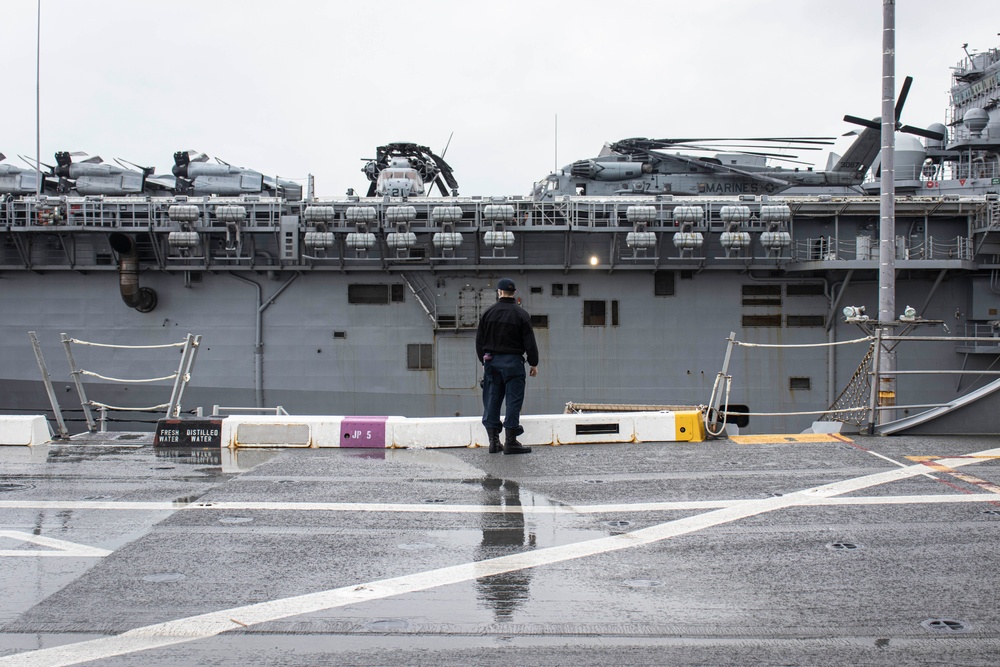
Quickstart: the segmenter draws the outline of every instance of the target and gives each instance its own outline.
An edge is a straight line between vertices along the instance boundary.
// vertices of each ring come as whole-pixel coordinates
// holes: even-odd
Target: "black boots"
[[[505,441],[501,446],[499,430],[487,429],[489,441],[489,453],[498,453],[502,451],[505,454],[525,454],[531,452],[531,448],[524,446],[516,440],[516,433],[510,430],[506,430],[506,436]]]
[[[521,445],[516,439],[516,433],[508,429],[506,432],[505,442],[503,448],[504,455],[521,454],[531,453],[531,448]]]
[[[489,441],[489,453],[498,453],[502,451],[503,447],[500,441],[500,430],[488,429],[487,430]]]

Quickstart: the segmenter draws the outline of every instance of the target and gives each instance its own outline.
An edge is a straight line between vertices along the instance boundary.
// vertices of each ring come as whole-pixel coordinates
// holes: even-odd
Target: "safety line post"
[[[727,347],[722,368],[717,378],[727,378],[732,352],[736,344],[736,332],[731,332],[727,340]],[[716,428],[718,427],[719,411],[722,400],[722,392],[718,391],[713,397],[710,413],[714,412],[716,420]],[[708,418],[706,413],[706,427]],[[718,379],[716,384],[718,387]],[[728,390],[726,394],[728,397]],[[723,424],[725,423],[723,418]]]
[[[91,413],[88,400],[80,377],[80,371],[75,361],[71,348],[71,340],[66,333],[61,333],[61,339],[64,345],[67,358],[70,368],[70,374],[75,384],[81,403],[82,408],[88,425],[89,432],[93,433],[97,431],[97,426]]]
[[[878,421],[877,402],[879,382],[880,357],[882,352],[882,338],[884,329],[880,327],[875,330],[875,337],[873,354],[871,362],[871,371],[872,377],[868,419],[868,435],[874,435],[876,422]]]
[[[167,411],[169,417],[179,417],[181,406],[181,400],[189,378],[200,344],[201,336],[188,333],[186,337],[182,355]]]
[[[43,357],[40,345],[37,339],[35,330],[28,332],[41,373],[44,385],[49,398],[58,427],[59,437],[63,439],[69,439],[69,434],[55,393],[52,384],[50,375]]]

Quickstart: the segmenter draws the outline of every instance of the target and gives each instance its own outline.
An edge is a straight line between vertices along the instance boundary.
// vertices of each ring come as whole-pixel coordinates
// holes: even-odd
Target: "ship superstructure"
[[[497,278],[516,275],[522,304],[532,314],[542,354],[542,371],[529,394],[532,412],[561,411],[566,402],[686,404],[707,402],[730,331],[755,344],[806,343],[856,339],[859,330],[840,316],[842,306],[874,305],[878,209],[875,198],[604,199],[570,198],[545,204],[518,198],[448,198],[414,201],[352,197],[299,202],[255,197],[72,197],[9,200],[2,206],[4,241],[0,249],[3,377],[0,405],[22,409],[45,407],[45,397],[26,333],[31,329],[54,356],[62,333],[120,344],[170,342],[190,331],[202,335],[203,344],[186,399],[186,405],[281,406],[296,413],[388,413],[418,416],[470,415],[481,409],[473,335],[480,311],[491,305]],[[1000,218],[995,197],[903,198],[897,204],[898,303],[914,304],[922,318],[946,322],[952,330],[994,336],[1000,300],[993,292],[992,254]],[[865,350],[764,349],[734,373],[733,401],[757,413],[825,409],[862,360]],[[148,377],[149,356],[93,348],[81,362],[114,377]],[[92,380],[92,395],[112,405],[156,405],[163,386],[118,386]],[[938,346],[928,358],[940,367],[991,365],[997,358],[960,344]],[[900,391],[900,401],[923,403],[951,398],[954,388],[919,381]],[[755,417],[748,426],[800,430],[810,417]],[[134,252],[139,268],[127,299],[121,257]]]
[[[898,165],[896,180],[909,180],[912,191],[922,193],[1000,193],[1000,92],[1000,49],[993,48],[986,51],[967,55],[952,71],[951,104],[946,122],[948,140],[944,142],[926,141],[926,156],[917,164],[920,156],[918,151],[911,162],[909,173],[900,174]]]
[[[168,189],[120,196],[46,190],[40,197],[27,192],[36,172],[0,172],[19,188],[0,201],[0,408],[7,412],[43,411],[48,404],[27,332],[36,331],[58,394],[72,408],[72,383],[60,361],[62,335],[122,345],[173,343],[189,332],[203,337],[183,408],[227,405],[322,414],[474,415],[482,408],[473,336],[480,312],[492,304],[499,277],[515,277],[521,303],[532,316],[543,362],[529,385],[526,412],[561,412],[566,403],[665,405],[708,403],[730,338],[758,346],[730,365],[732,403],[754,416],[737,418],[744,429],[789,432],[803,430],[864,373],[871,331],[857,313],[877,311],[879,199],[871,196],[742,194],[738,196],[592,196],[408,197],[376,192],[376,196],[318,197],[285,184],[272,188],[259,172],[212,166],[252,194],[202,194],[197,180],[203,156],[181,151],[174,159],[187,170],[162,182]],[[896,349],[899,369],[980,370],[979,374],[916,376],[899,379],[897,405],[940,405],[992,381],[1000,350],[1000,212],[996,167],[998,56],[995,50],[971,56],[956,72],[948,143],[928,144],[912,189],[897,157],[896,300],[908,331],[950,339]],[[176,365],[176,358],[137,350],[88,347],[75,361],[110,378],[149,377],[152,364]],[[88,395],[112,406],[157,405],[170,393],[168,383],[119,384],[88,375]],[[857,345],[801,347],[861,340]]]

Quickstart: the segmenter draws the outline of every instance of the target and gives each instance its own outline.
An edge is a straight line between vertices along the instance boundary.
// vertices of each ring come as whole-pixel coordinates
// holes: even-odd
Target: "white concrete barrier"
[[[585,413],[583,414],[571,414],[555,415],[551,417],[553,430],[553,444],[623,443],[634,441],[634,413]]]
[[[41,415],[31,416],[0,416],[0,446],[31,446],[45,443],[51,441],[52,431],[45,417]]]
[[[253,448],[258,447],[270,448],[275,447],[316,447],[315,438],[316,434],[326,438],[338,437],[340,429],[340,417],[306,416],[279,416],[249,415],[229,417],[222,419],[221,442],[223,447]]]
[[[237,448],[270,447],[353,448],[443,448],[487,446],[487,436],[479,417],[413,418],[393,416],[234,416],[223,419],[221,437],[223,447]],[[529,446],[602,443],[701,441],[706,438],[700,411],[596,413],[522,416],[523,434],[518,438],[521,443]]]
[[[844,422],[828,421],[813,421],[811,427],[804,430],[803,433],[832,434],[837,434],[841,433],[846,425]]]
[[[474,431],[477,424],[482,431],[481,438],[484,444],[488,445],[487,437],[480,421],[473,418],[450,417],[450,418],[418,419],[397,418],[392,427],[391,446],[401,448],[450,447],[467,447],[479,444],[477,435]]]

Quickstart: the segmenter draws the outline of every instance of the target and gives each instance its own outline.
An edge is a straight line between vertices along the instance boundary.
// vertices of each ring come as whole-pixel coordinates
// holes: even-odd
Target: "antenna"
[[[558,115],[556,112],[554,122],[554,167],[553,172],[558,171]]]
[[[441,154],[440,158],[444,158],[445,155],[449,147],[454,134],[454,131],[452,131]]]
[[[42,180],[40,165],[40,30],[41,0],[36,0],[37,8],[36,31],[36,166],[36,199],[40,197]]]

